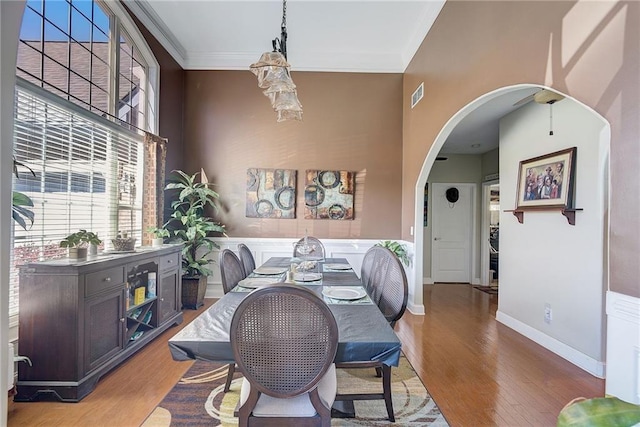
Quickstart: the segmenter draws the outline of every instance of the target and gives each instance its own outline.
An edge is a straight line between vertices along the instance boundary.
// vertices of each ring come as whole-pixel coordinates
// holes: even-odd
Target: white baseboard
[[[481,283],[481,282],[480,278],[474,278],[471,283],[473,285],[480,285]]]
[[[408,302],[407,307],[407,308],[412,314],[417,315],[425,315],[425,309],[423,304],[417,305],[410,302]]]
[[[434,280],[430,277],[425,277],[423,278],[423,282],[424,284],[428,284],[430,285],[434,284]]]
[[[557,340],[526,324],[500,311],[496,312],[496,320],[563,358],[589,373],[599,378],[605,378],[605,363],[594,359]]]

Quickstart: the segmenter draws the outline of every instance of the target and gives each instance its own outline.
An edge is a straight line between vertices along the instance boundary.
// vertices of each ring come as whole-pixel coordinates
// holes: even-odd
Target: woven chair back
[[[223,291],[225,294],[231,291],[237,285],[239,281],[245,278],[244,268],[239,258],[235,254],[234,252],[229,249],[225,249],[220,252],[219,259],[219,263],[221,275],[221,279],[223,287]]]
[[[245,277],[252,273],[255,268],[255,261],[252,253],[248,247],[245,244],[241,243],[238,246],[238,251],[240,259],[244,269],[244,273]]]
[[[366,252],[363,262],[361,272],[361,279],[365,288],[369,294],[373,302],[377,304],[379,308],[391,325],[393,327],[405,312],[408,298],[408,285],[406,275],[401,263],[397,256],[388,249],[380,246],[374,246]]]
[[[230,337],[235,360],[249,383],[259,391],[273,397],[284,398],[296,396],[311,390],[323,376],[335,358],[338,341],[338,331],[336,322],[326,303],[312,292],[296,285],[278,284],[257,289],[248,295],[235,310],[230,329]]]
[[[299,248],[304,244],[304,238],[302,238],[295,244],[294,249],[293,256],[296,257],[303,258],[306,256],[317,257],[323,259],[326,257],[325,249],[324,246],[319,239],[308,235],[307,240],[307,245],[312,247],[314,249],[308,254],[303,254],[299,252]]]

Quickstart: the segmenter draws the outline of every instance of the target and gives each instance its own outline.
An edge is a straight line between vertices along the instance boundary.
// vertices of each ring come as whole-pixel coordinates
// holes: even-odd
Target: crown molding
[[[419,21],[419,25],[416,26],[416,30],[408,42],[406,47],[402,53],[402,57],[403,67],[401,72],[404,72],[408,66],[427,35],[445,4],[445,0],[430,1],[430,7],[425,8],[425,10]]]
[[[292,71],[339,72],[370,73],[403,73],[404,67],[400,55],[392,54],[352,54],[335,52],[323,54],[313,53],[297,52],[293,54],[289,53],[288,61],[290,62]],[[260,57],[261,53],[248,53],[244,52],[232,53],[226,53],[194,52],[187,52],[185,64],[183,68],[195,70],[248,70],[251,63],[257,62]],[[306,66],[296,66],[302,63]]]
[[[132,12],[142,23],[178,63],[181,67],[185,68],[186,60],[186,50],[182,44],[174,37],[173,33],[169,30],[161,19],[149,5],[148,0],[122,0]]]

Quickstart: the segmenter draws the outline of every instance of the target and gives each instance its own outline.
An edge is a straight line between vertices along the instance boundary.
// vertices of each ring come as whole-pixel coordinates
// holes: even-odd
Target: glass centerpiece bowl
[[[308,256],[316,250],[316,246],[313,244],[309,244],[306,235],[303,240],[299,242],[294,243],[294,247],[295,249],[294,253],[302,255],[302,261],[297,267],[298,272],[302,272],[302,280],[305,281],[305,277],[306,273],[311,272],[316,265],[312,266]]]

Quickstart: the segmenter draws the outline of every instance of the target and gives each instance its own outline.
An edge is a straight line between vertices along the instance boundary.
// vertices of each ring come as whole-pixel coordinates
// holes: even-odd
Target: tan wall
[[[303,235],[304,231],[321,238],[400,238],[402,171],[402,74],[359,74],[296,72],[292,73],[304,111],[304,122],[278,122],[268,100],[257,86],[256,78],[248,71],[187,71],[185,82],[185,116],[184,169],[191,173],[203,168],[221,196],[224,208],[218,219],[226,225],[229,236],[262,237],[294,237]],[[246,170],[253,167],[292,169],[298,170],[296,219],[257,219],[245,217]],[[355,219],[342,221],[303,219],[305,169],[356,170]]]
[[[572,96],[605,117],[611,123],[611,238],[610,252],[611,290],[640,298],[640,287],[636,279],[640,276],[640,188],[637,172],[640,168],[640,2],[558,2],[540,1],[526,2],[484,1],[478,2],[448,1],[404,74],[403,103],[403,214],[402,237],[406,240],[413,240],[408,231],[414,222],[414,191],[421,167],[432,143],[448,119],[468,103],[480,96],[501,87],[523,83],[546,84]],[[422,80],[425,84],[425,99],[412,110],[408,107],[411,93]]]

